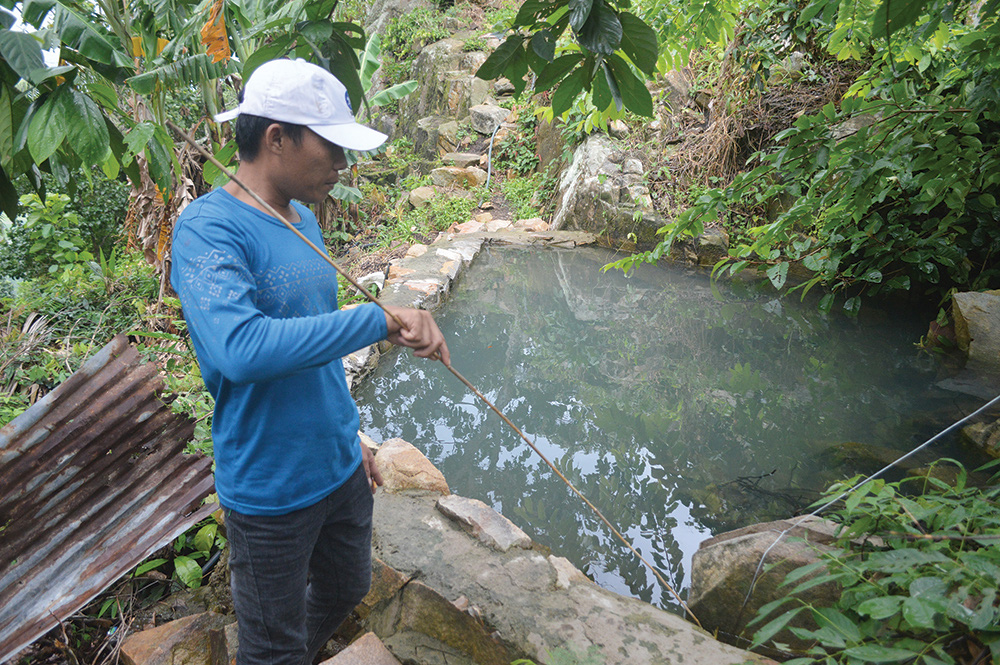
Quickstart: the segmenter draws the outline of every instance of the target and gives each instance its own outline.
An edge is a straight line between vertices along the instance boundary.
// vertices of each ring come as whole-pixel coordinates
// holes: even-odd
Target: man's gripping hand
[[[442,333],[430,313],[424,310],[396,307],[387,307],[386,321],[388,330],[387,340],[396,345],[412,348],[415,356],[426,358],[433,358],[438,357],[446,365],[450,365],[450,355]]]
[[[361,442],[362,454],[362,462],[372,493],[375,494],[377,486],[382,486],[384,482],[383,478],[375,462],[374,456],[368,446]]]

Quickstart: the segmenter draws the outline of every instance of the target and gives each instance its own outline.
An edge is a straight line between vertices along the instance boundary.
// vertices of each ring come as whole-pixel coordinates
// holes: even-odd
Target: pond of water
[[[768,284],[740,282],[712,285],[704,271],[650,265],[630,276],[600,270],[612,257],[602,250],[546,251],[486,248],[463,276],[437,320],[446,335],[455,367],[514,421],[678,590],[689,585],[691,556],[705,537],[749,524],[794,515],[837,479],[874,471],[980,404],[935,386],[939,370],[935,359],[913,346],[926,329],[927,316],[901,310],[880,310],[867,303],[857,319],[819,312],[814,301],[778,296]],[[416,445],[443,472],[454,494],[481,499],[512,519],[533,538],[573,562],[603,587],[674,610],[672,597],[502,421],[440,365],[399,353],[386,358],[358,393],[363,429],[378,441],[398,436]],[[936,447],[929,457],[970,455],[949,442]]]

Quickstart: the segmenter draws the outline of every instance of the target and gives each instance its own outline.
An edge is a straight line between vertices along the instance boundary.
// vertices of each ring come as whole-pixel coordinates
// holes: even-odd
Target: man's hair
[[[296,144],[300,144],[305,126],[296,124],[273,120],[265,117],[241,113],[236,118],[234,132],[239,154],[240,160],[244,162],[251,162],[256,159],[260,151],[260,145],[268,126],[276,122],[282,127],[282,131]],[[239,94],[239,102],[243,102],[243,90]]]
[[[238,149],[240,160],[246,162],[255,161],[260,151],[260,145],[268,126],[276,122],[281,126],[284,134],[297,144],[301,142],[304,126],[270,119],[264,117],[241,113],[236,119],[234,134]]]

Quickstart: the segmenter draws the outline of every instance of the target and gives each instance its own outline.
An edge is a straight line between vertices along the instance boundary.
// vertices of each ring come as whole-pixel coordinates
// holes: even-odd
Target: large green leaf
[[[556,42],[554,35],[548,30],[541,30],[533,35],[530,41],[531,46],[534,53],[547,62],[552,62],[554,58]]]
[[[139,183],[141,178],[141,173],[138,165],[134,159],[126,163],[120,157],[125,154],[124,138],[121,132],[114,123],[108,123],[109,140],[109,144],[111,148],[112,155],[116,156],[127,176],[132,183]]]
[[[514,87],[514,97],[518,96],[522,93],[526,86],[527,82],[525,77],[528,72],[530,58],[535,57],[533,53],[527,49],[522,49],[518,52],[519,57],[512,59],[506,72],[506,76],[511,82]]]
[[[920,654],[907,649],[867,644],[845,649],[843,653],[850,657],[864,662],[879,663],[901,663],[909,660]]]
[[[599,74],[594,79],[594,96],[593,101],[595,106],[603,111],[609,107],[613,101],[617,110],[621,111],[625,102],[622,99],[622,94],[618,87],[618,83],[607,62],[607,61],[601,63],[601,71],[604,75]]]
[[[477,77],[484,80],[492,80],[500,77],[511,63],[522,56],[524,36],[515,34],[508,37],[484,62],[476,72]]]
[[[619,48],[622,40],[622,25],[615,13],[603,0],[594,0],[592,8],[586,22],[577,32],[577,38],[580,45],[587,50],[593,53],[608,55]]]
[[[162,127],[156,126],[154,130],[152,139],[147,143],[145,152],[150,175],[162,193],[170,192],[172,183],[172,176],[176,162],[173,143],[170,137]]]
[[[0,209],[12,220],[17,216],[18,210],[18,193],[16,189],[4,169],[0,167]]]
[[[513,26],[530,26],[534,24],[544,17],[551,15],[557,9],[562,6],[562,2],[550,2],[546,0],[525,0],[522,4],[513,22]]]
[[[45,18],[51,10],[56,4],[55,0],[26,0],[22,3],[21,12],[22,21],[38,29],[42,27]]]
[[[535,87],[536,91],[541,92],[547,90],[560,81],[579,63],[585,58],[581,53],[570,53],[559,57],[554,60],[543,69],[536,80]]]
[[[204,54],[196,54],[182,59],[150,70],[128,79],[128,84],[138,93],[142,95],[149,95],[156,89],[156,85],[160,84],[168,89],[200,82],[213,80],[219,78],[225,74],[225,67],[220,63],[213,63],[211,56]]]
[[[13,28],[17,21],[17,17],[8,10],[4,8],[0,8],[0,28],[7,29]]]
[[[638,115],[649,117],[653,116],[653,106],[651,96],[643,81],[636,75],[628,64],[619,56],[612,54],[607,57],[606,61],[613,74],[625,107]]]
[[[32,158],[36,164],[40,164],[49,158],[59,147],[65,138],[69,125],[74,122],[73,118],[65,114],[65,107],[58,98],[65,93],[62,86],[41,103],[27,120],[28,124],[27,145]]]
[[[622,27],[622,35],[620,47],[625,54],[639,70],[651,77],[655,71],[658,55],[658,44],[655,31],[639,18],[628,12],[620,12],[618,17]]]
[[[569,0],[568,6],[569,8],[569,21],[574,30],[579,32],[584,26],[591,14],[595,0]],[[600,2],[600,0],[595,1]]]
[[[338,0],[321,0],[307,3],[305,7],[309,20],[328,20],[338,3]]]
[[[411,80],[390,87],[379,92],[370,99],[369,103],[371,107],[376,107],[383,106],[388,103],[402,98],[410,94],[418,88],[418,82]]]
[[[214,188],[221,186],[228,180],[228,176],[212,162],[206,162],[203,169],[203,178]],[[235,156],[237,148],[236,141],[230,141],[217,152],[213,155],[222,165],[229,166]]]
[[[872,17],[871,29],[873,38],[886,38],[893,32],[916,22],[925,6],[928,4],[929,0],[883,0]]]
[[[58,95],[57,101],[63,108],[62,113],[64,117],[73,119],[66,131],[66,136],[71,147],[84,162],[95,164],[103,162],[109,146],[109,138],[105,117],[96,103],[91,99],[75,88],[69,88],[64,94]]]
[[[77,51],[86,58],[102,63],[122,67],[132,67],[131,59],[110,39],[108,34],[98,29],[97,25],[66,4],[60,3],[53,15],[53,28],[64,44]]]
[[[0,86],[0,168],[9,168],[13,153],[14,132],[13,119],[9,89],[5,86]]]
[[[622,104],[620,94],[614,84],[612,76],[608,70],[606,63],[601,62],[601,73],[594,78],[592,85],[592,102],[595,107],[602,112],[609,108],[614,101],[620,111]],[[612,93],[612,86],[615,88]]]
[[[323,55],[329,58],[327,67],[345,86],[349,95],[352,109],[360,109],[364,101],[364,90],[358,72],[359,64],[355,50],[343,37],[340,33],[334,32],[331,40],[324,45]]]
[[[174,558],[175,574],[180,581],[190,588],[196,588],[201,585],[202,577],[202,571],[198,563],[189,557],[181,555]]]
[[[361,51],[366,45],[367,41],[367,37],[363,27],[355,23],[347,22],[336,22],[331,24],[333,31],[354,48]]]
[[[582,67],[578,67],[573,73],[566,77],[553,95],[552,102],[552,108],[555,116],[559,116],[570,108],[573,102],[583,89],[587,80],[587,71]]]
[[[149,143],[153,138],[155,131],[155,124],[148,122],[138,123],[127,135],[122,138],[122,142],[124,149],[119,153],[123,163],[127,164],[131,163],[136,155],[144,151]]]
[[[0,55],[21,78],[31,82],[46,69],[40,42],[33,36],[23,32],[7,30],[0,30]]]
[[[370,86],[372,78],[381,65],[381,38],[377,33],[371,35],[366,45],[363,53],[360,59],[361,63],[360,76],[363,89],[367,92]]]
[[[277,38],[272,42],[265,45],[259,48],[250,55],[243,64],[241,75],[244,81],[248,79],[255,69],[265,62],[284,56],[288,51],[294,42],[294,36],[290,35],[284,35]]]
[[[295,25],[295,32],[309,40],[315,43],[323,43],[327,41],[332,37],[333,31],[332,25],[328,22],[324,21],[303,21]]]
[[[89,76],[85,84],[87,94],[93,99],[106,109],[115,110],[119,109],[119,102],[118,93],[115,87],[106,80],[95,75]]]

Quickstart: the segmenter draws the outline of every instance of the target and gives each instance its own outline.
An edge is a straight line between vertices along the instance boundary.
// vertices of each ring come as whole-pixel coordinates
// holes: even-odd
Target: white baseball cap
[[[306,126],[320,136],[345,149],[367,151],[377,148],[389,137],[355,121],[348,93],[344,85],[328,70],[303,60],[278,59],[263,63],[251,75],[244,86],[243,99],[237,108],[215,115],[215,121],[222,122],[231,120],[241,113],[249,114],[289,123]]]

